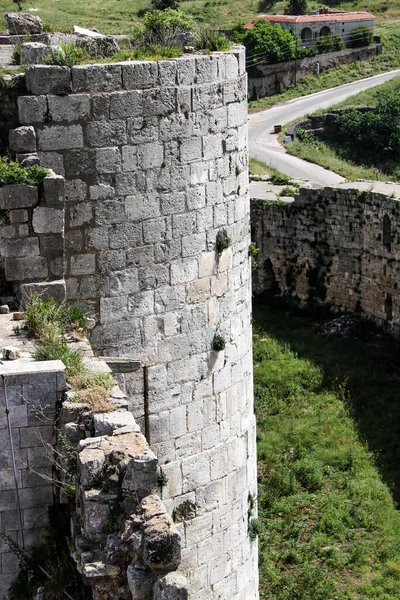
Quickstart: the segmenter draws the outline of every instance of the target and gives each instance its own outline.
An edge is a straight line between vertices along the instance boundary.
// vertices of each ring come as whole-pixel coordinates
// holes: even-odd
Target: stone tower
[[[252,378],[250,260],[248,256],[249,236],[249,210],[247,153],[247,93],[244,50],[239,48],[227,53],[182,57],[172,61],[134,62],[69,67],[33,66],[27,71],[27,86],[32,95],[19,98],[20,123],[34,126],[40,162],[66,178],[64,267],[68,298],[83,302],[92,318],[91,342],[98,354],[135,356],[146,368],[146,407],[143,401],[143,376],[126,376],[125,383],[135,417],[146,422],[152,448],[158,457],[167,481],[162,494],[166,506],[180,526],[184,551],[180,569],[189,580],[191,600],[254,600],[258,599],[257,542],[249,539],[248,526],[256,493],[256,449]],[[228,235],[229,246],[217,253],[216,239]],[[220,350],[213,349],[214,335],[220,336]]]

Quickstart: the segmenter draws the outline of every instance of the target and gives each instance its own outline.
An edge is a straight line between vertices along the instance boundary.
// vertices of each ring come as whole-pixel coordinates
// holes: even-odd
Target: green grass
[[[250,157],[249,160],[249,174],[256,176],[269,176],[272,184],[279,185],[286,185],[293,184],[292,180],[288,176],[284,174],[274,167],[271,166],[258,159]]]
[[[365,105],[368,106],[376,106],[376,104],[380,94],[384,91],[388,91],[395,92],[400,90],[400,77],[386,82],[380,85],[361,92],[331,107],[332,108],[337,108],[361,106]],[[327,112],[326,109],[323,109],[316,112],[320,114]]]
[[[400,597],[400,516],[394,504],[400,500],[399,438],[400,430],[399,379],[400,349],[392,340],[375,336],[367,326],[358,326],[358,339],[343,340],[322,338],[316,335],[311,320],[257,305],[254,310],[255,326],[254,353],[255,402],[258,426],[259,494],[260,588],[261,598],[279,600],[337,600],[370,599],[392,600]]]
[[[362,166],[341,157],[339,150],[321,141],[315,139],[313,142],[296,140],[292,143],[284,145],[288,153],[321,166],[344,177],[350,181],[354,181],[358,179],[363,179],[372,180],[376,178],[373,167]],[[379,181],[396,181],[395,174],[385,174],[381,172],[379,175]]]
[[[372,76],[387,71],[394,70],[400,67],[400,35],[398,23],[387,23],[376,26],[375,33],[381,36],[384,47],[383,54],[368,61],[361,61],[342,66],[325,72],[320,75],[310,75],[300,80],[295,88],[290,88],[281,94],[272,96],[249,102],[249,113],[258,112],[279,103],[354,81]]]

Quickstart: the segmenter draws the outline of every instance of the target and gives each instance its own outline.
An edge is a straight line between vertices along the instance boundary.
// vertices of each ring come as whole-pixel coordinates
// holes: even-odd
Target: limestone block
[[[45,121],[47,113],[47,101],[46,96],[21,96],[17,98],[19,120],[21,124],[30,123],[28,124],[37,123],[42,123]]]
[[[116,120],[112,121],[101,121],[89,123],[86,127],[86,139],[89,146],[94,148],[99,147],[109,147],[122,145],[127,143],[126,128],[126,123],[122,120]]]
[[[102,532],[105,526],[109,523],[111,516],[110,510],[117,500],[117,495],[108,493],[96,489],[92,489],[87,491],[82,491],[81,496],[81,503],[82,525],[84,533],[89,534],[97,534]]]
[[[158,66],[156,62],[150,61],[130,61],[122,64],[122,80],[124,89],[143,89],[156,87],[158,74]]]
[[[143,534],[143,561],[149,568],[159,570],[168,571],[175,570],[179,565],[181,558],[181,537],[169,514],[165,513],[162,515],[155,516],[145,523],[142,528]]]
[[[195,84],[196,68],[195,57],[182,56],[176,60],[177,66],[177,81],[178,85],[192,86],[194,82]]]
[[[89,30],[85,30],[91,33],[79,35],[78,43],[79,47],[85,48],[92,58],[100,57],[98,58],[110,57],[120,51],[120,47],[116,39],[112,36],[101,35],[97,34],[96,37],[93,37],[93,32]]]
[[[110,119],[124,119],[130,117],[138,117],[142,115],[142,104],[143,100],[141,91],[135,91],[121,91],[110,95]]]
[[[9,210],[19,208],[29,208],[38,203],[38,191],[37,187],[36,187],[22,183],[14,185],[6,185],[0,188],[0,210]]]
[[[143,497],[149,494],[157,485],[157,458],[153,452],[149,449],[144,448],[140,454],[133,454],[130,461],[129,461],[122,485],[124,491],[137,493],[139,497]],[[131,434],[135,436],[140,434]],[[144,438],[141,442],[143,445]]]
[[[14,152],[21,152],[23,153],[36,152],[36,136],[34,128],[31,126],[24,126],[11,130],[9,134],[9,142],[10,150]]]
[[[94,448],[89,446],[83,449],[78,456],[78,475],[81,487],[82,485],[85,490],[90,486],[92,481],[98,476],[105,463],[105,452],[99,448]]]
[[[189,600],[189,590],[186,578],[181,574],[177,572],[172,572],[158,580],[153,589],[153,600]]]
[[[88,91],[93,92],[101,91],[106,92],[113,92],[122,88],[121,65],[116,63],[114,64],[88,65],[81,65],[72,67],[72,83],[74,92]]]
[[[59,66],[35,65],[28,68],[26,72],[26,84],[28,91],[35,95],[48,94],[54,94],[63,95],[71,92],[71,75],[70,68],[65,66]]]
[[[20,280],[22,281],[39,279],[45,279],[48,275],[48,267],[46,258],[39,257],[19,258],[9,257],[4,260],[5,266],[5,276],[8,281],[16,281]]]
[[[49,205],[52,204],[60,205],[64,205],[65,193],[65,181],[63,177],[54,173],[44,178],[43,182],[44,196],[45,203]]]
[[[89,275],[95,273],[95,254],[83,254],[81,255],[71,256],[70,261],[70,269],[71,275]]]
[[[133,598],[136,600],[145,600],[151,597],[154,581],[154,577],[147,569],[132,564],[127,567],[127,579],[129,588]]]
[[[130,431],[140,432],[140,428],[131,413],[126,411],[113,411],[115,412],[103,413],[97,413],[93,414],[93,419],[96,436],[112,435],[115,430],[124,427],[129,427]]]
[[[42,207],[38,207],[33,210],[32,226],[35,233],[62,233],[64,230],[64,211],[61,209]]]
[[[0,239],[0,252],[1,256],[6,257],[24,257],[33,256],[31,257],[39,256],[39,240],[35,236],[30,238],[25,238],[14,240],[4,240]]]
[[[83,148],[83,134],[81,125],[75,124],[67,126],[55,125],[49,126],[45,126],[38,130],[38,149],[44,151],[52,151],[79,148]]]
[[[21,48],[20,61],[20,65],[41,64],[45,64],[47,56],[53,53],[57,46],[50,46],[46,44],[38,42],[27,42],[22,44]]]
[[[88,118],[90,114],[90,96],[87,94],[72,94],[74,95],[63,96],[49,95],[47,99],[48,103],[48,110],[49,118],[51,118],[52,122],[59,122],[63,121],[68,122],[75,122],[79,120]]]
[[[17,13],[6,13],[5,18],[9,35],[16,35],[39,34],[43,32],[43,21],[37,16],[26,13],[19,12]]]

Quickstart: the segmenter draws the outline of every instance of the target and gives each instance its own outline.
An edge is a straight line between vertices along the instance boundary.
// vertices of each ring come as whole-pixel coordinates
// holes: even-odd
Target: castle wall
[[[40,163],[65,176],[65,248],[67,296],[84,304],[92,317],[91,341],[96,351],[108,355],[131,355],[148,367],[147,419],[151,445],[168,479],[161,498],[178,523],[182,536],[182,561],[179,569],[189,578],[190,599],[251,600],[258,598],[257,544],[248,537],[249,508],[256,493],[256,442],[252,399],[251,310],[247,152],[247,91],[243,49],[234,52],[182,57],[177,60],[63,67],[33,66],[27,72],[27,86],[32,95],[19,99],[19,122],[35,127]],[[127,395],[133,398],[130,408],[139,419],[145,414],[142,383],[127,374],[125,381]],[[225,228],[232,243],[220,255],[216,251],[216,238]],[[211,348],[216,332],[224,337],[226,347],[218,352]]]
[[[260,249],[257,258],[257,267],[254,279],[254,293],[260,293],[271,289],[271,282],[275,281],[282,294],[291,296],[303,303],[314,303],[325,304],[339,311],[358,311],[398,336],[400,329],[400,296],[398,285],[400,270],[399,256],[400,242],[400,230],[399,225],[400,205],[398,199],[376,193],[347,189],[337,190],[326,188],[322,190],[301,189],[293,204],[281,205],[271,205],[255,200],[251,203],[252,240]]]
[[[61,361],[51,361],[44,363],[27,362],[22,359],[18,361],[2,365],[0,385],[0,439],[1,443],[0,462],[0,530],[20,546],[23,546],[20,532],[21,526],[27,551],[42,540],[49,522],[48,509],[53,503],[53,469],[52,446],[55,442],[55,431],[56,403],[60,400],[65,389],[64,366]],[[7,590],[19,571],[19,557],[13,552],[5,538],[0,538],[0,598],[6,597]],[[16,478],[19,489],[19,497],[21,512],[21,522],[16,507],[15,489],[12,454],[6,413],[5,393],[7,397],[15,458]]]

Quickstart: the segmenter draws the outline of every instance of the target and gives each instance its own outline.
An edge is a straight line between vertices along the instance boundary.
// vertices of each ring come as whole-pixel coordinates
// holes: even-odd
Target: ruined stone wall
[[[301,189],[293,204],[284,205],[270,205],[254,199],[251,204],[252,240],[260,249],[257,259],[258,266],[254,278],[254,293],[260,293],[274,288],[304,303],[323,303],[339,311],[358,311],[398,335],[400,331],[400,294],[398,288],[400,269],[399,257],[400,239],[399,217],[400,207],[398,199],[375,193],[346,189],[337,190],[327,188],[319,190]]]
[[[257,544],[248,537],[249,508],[256,493],[255,425],[252,400],[251,313],[247,155],[247,91],[243,49],[227,53],[183,57],[176,60],[64,67],[34,66],[27,71],[27,86],[32,95],[19,99],[20,123],[34,126],[42,164],[65,176],[66,199],[65,242],[67,296],[85,303],[93,322],[91,340],[96,351],[109,355],[132,355],[148,368],[147,391],[135,376],[125,376],[126,391],[135,417],[146,417],[151,448],[157,456],[168,480],[161,498],[179,525],[182,536],[182,561],[179,569],[189,578],[190,599],[252,600],[258,597]],[[219,255],[216,251],[216,236],[225,229],[232,243]],[[226,347],[218,352],[211,349],[216,332],[224,337]]]
[[[5,280],[13,284],[15,291],[22,302],[35,292],[53,289],[52,295],[61,302],[65,299],[64,264],[64,178],[53,173],[45,177],[40,188],[25,184],[8,185],[0,187],[0,209],[2,216],[0,224],[0,253]],[[16,132],[27,128],[18,128]]]
[[[295,61],[294,60],[273,64],[258,65],[249,70],[249,79],[248,86],[250,98],[254,100],[264,97],[280,93],[293,86],[302,78],[308,75],[317,75],[319,66],[320,72],[360,60],[368,60],[377,55],[382,53],[382,44],[373,44],[366,48],[347,49],[340,51],[317,55],[313,57],[308,57]]]
[[[61,361],[31,362],[22,359],[0,367],[5,380],[5,387],[1,378],[0,383],[0,530],[21,546],[20,524],[16,504],[11,446],[5,409],[5,389],[7,394],[14,449],[20,502],[23,533],[27,550],[41,541],[48,525],[48,509],[53,503],[53,463],[49,449],[55,442],[55,429],[56,405],[61,398],[65,389],[64,366]],[[9,586],[19,571],[19,559],[12,551],[4,538],[0,538],[0,598],[5,597]]]

